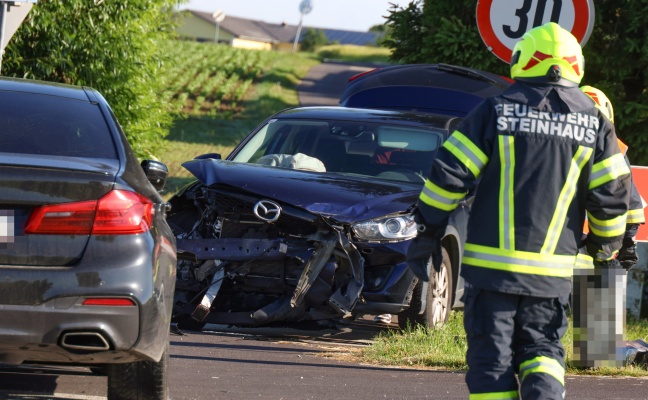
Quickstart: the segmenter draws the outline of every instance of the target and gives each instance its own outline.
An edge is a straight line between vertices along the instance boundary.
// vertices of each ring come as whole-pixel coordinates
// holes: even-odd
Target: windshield
[[[353,121],[328,121],[274,119],[263,127],[237,152],[231,161],[262,164],[275,167],[301,169],[324,173],[335,173],[368,176],[384,179],[414,182],[423,182],[429,171],[435,153],[445,137],[445,131],[434,127],[369,123]]]

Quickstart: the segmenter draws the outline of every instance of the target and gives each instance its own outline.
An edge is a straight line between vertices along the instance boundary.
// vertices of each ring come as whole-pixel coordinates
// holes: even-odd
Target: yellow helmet
[[[591,86],[585,85],[579,88],[586,94],[594,101],[597,108],[614,124],[614,113],[612,105],[610,101],[606,95],[600,90]]]
[[[515,45],[511,61],[511,78],[517,79],[570,86],[576,86],[581,82],[584,72],[584,60],[581,47],[577,39],[568,31],[552,21],[527,31]]]

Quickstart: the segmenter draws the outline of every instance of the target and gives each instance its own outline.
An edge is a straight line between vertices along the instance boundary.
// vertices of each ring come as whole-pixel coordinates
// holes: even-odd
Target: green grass
[[[237,143],[255,127],[269,116],[285,108],[297,106],[299,102],[296,88],[311,67],[317,64],[325,57],[357,62],[387,62],[390,51],[384,48],[361,46],[333,45],[322,47],[317,54],[268,52],[236,49],[205,43],[174,41],[167,46],[166,64],[168,68],[161,70],[168,87],[163,95],[167,97],[174,122],[159,158],[169,169],[169,174],[163,195],[167,198],[194,178],[180,164],[201,154],[218,153],[224,158],[232,151]],[[236,77],[240,78],[238,84],[227,90],[238,95],[234,96],[222,95],[222,87]],[[234,89],[240,86],[247,90],[243,94]]]
[[[296,88],[311,66],[317,65],[318,61],[309,55],[282,53],[273,53],[272,57],[266,58],[264,73],[250,88],[237,110],[219,110],[219,112],[206,112],[202,114],[190,114],[186,112],[175,112],[175,122],[167,138],[164,151],[159,158],[169,167],[169,174],[164,195],[168,197],[187,183],[193,180],[192,176],[181,166],[182,162],[189,160],[200,154],[211,153],[219,153],[224,158],[230,153],[238,142],[262,121],[274,113],[286,108],[297,106],[299,102]]]
[[[402,331],[387,331],[378,335],[372,345],[362,351],[361,356],[362,362],[385,365],[404,366],[430,367],[449,370],[466,370],[465,359],[466,345],[465,334],[462,323],[463,314],[459,312],[452,312],[448,323],[438,329],[432,330],[418,326],[413,328],[409,327]]]
[[[463,325],[463,313],[459,311],[453,311],[448,323],[439,329],[429,329],[420,327],[410,328],[400,331],[387,331],[380,334],[375,338],[375,342],[355,356],[359,362],[384,365],[418,367],[447,370],[464,371],[468,368],[465,362],[465,355],[467,347]],[[566,351],[567,373],[576,375],[625,376],[644,377],[648,376],[648,370],[644,367],[627,366],[622,368],[606,367],[600,367],[589,369],[580,369],[573,367],[571,361],[573,352],[572,345],[572,326],[570,318],[568,330],[563,339],[563,345]],[[627,340],[648,339],[648,321],[639,321],[629,318],[627,323],[625,336]]]
[[[352,45],[328,45],[317,48],[316,55],[322,59],[332,59],[350,62],[369,63],[390,63],[389,58],[391,54],[391,50],[383,47],[358,46]]]

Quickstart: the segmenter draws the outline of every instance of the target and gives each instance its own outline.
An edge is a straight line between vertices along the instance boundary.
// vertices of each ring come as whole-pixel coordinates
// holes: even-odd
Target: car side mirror
[[[143,160],[141,164],[146,176],[149,181],[158,192],[164,188],[168,174],[168,170],[167,166],[163,163],[158,161],[152,160]]]

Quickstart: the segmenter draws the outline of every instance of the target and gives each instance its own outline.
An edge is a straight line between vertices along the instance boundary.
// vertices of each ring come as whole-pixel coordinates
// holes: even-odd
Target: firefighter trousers
[[[483,290],[466,285],[464,296],[464,327],[466,332],[468,348],[466,358],[469,370],[465,376],[471,400],[488,399],[521,399],[526,400],[539,399],[548,400],[553,399],[560,400],[564,399],[564,350],[560,341],[567,328],[567,320],[568,294],[561,298],[542,298]]]

